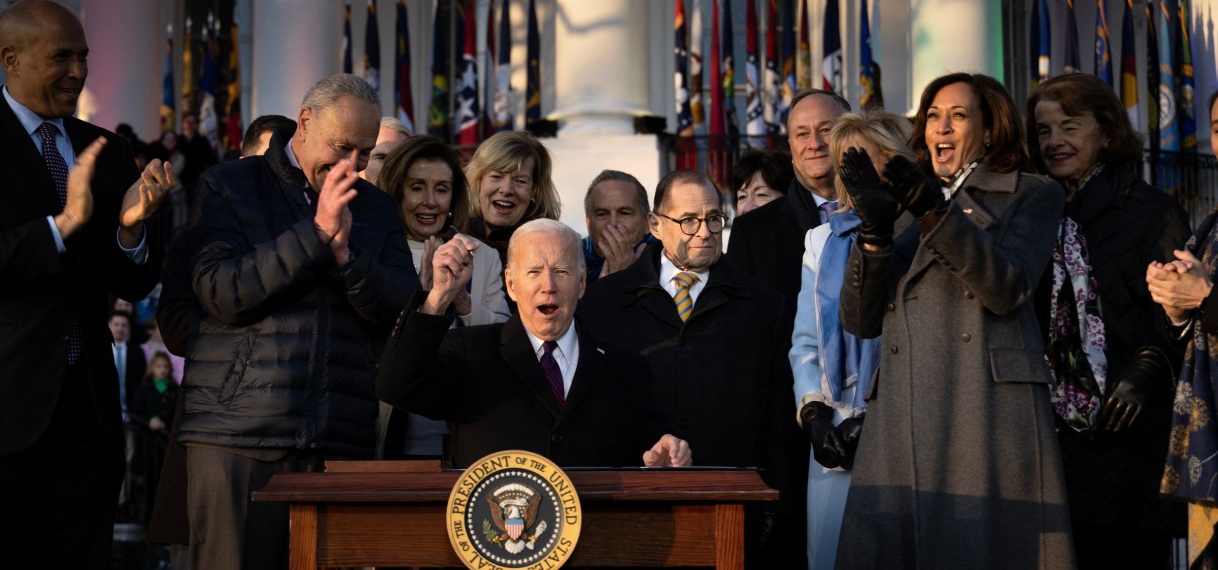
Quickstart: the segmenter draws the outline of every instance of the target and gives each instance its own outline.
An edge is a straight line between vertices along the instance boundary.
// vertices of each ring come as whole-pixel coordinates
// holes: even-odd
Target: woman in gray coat
[[[850,151],[840,172],[862,220],[842,288],[841,313],[843,328],[864,339],[883,335],[882,357],[856,461],[837,557],[838,568],[1069,568],[1074,565],[1061,459],[1049,399],[1049,377],[1032,297],[1051,252],[1064,201],[1063,189],[1052,180],[1020,171],[1027,166],[1016,107],[1000,83],[983,75],[953,74],[935,79],[923,93],[910,146],[919,155],[919,166],[900,156],[886,162],[881,179],[866,152]]]

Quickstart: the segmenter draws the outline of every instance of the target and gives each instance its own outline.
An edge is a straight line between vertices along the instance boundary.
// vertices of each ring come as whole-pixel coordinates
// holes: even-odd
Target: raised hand
[[[899,202],[885,186],[875,169],[866,150],[852,147],[844,153],[838,175],[850,196],[861,222],[859,226],[857,239],[862,244],[881,248],[891,245],[895,221],[899,214]]]
[[[432,286],[426,300],[420,310],[425,313],[439,315],[444,313],[460,291],[464,291],[465,284],[471,279],[473,253],[480,246],[480,242],[459,234],[451,240],[439,246],[434,253],[432,261]]]
[[[75,233],[91,218],[94,206],[91,184],[97,157],[107,141],[104,137],[99,137],[77,156],[76,167],[68,174],[66,201],[62,212],[54,217],[54,221],[62,237],[66,238]]]
[[[338,260],[338,266],[345,265],[349,254],[347,245],[352,219],[349,207],[350,202],[359,194],[354,187],[358,177],[355,167],[355,152],[351,156],[343,159],[333,166],[327,175],[318,197],[317,211],[313,221],[322,241],[328,244]]]
[[[635,244],[631,243],[623,227],[619,224],[609,224],[605,229],[598,245],[605,259],[600,278],[624,269],[632,265],[641,253],[642,247],[636,249]]]
[[[911,214],[920,219],[926,215],[943,207],[947,203],[939,180],[923,172],[912,162],[904,157],[898,155],[891,158],[885,166],[884,177],[888,182],[894,195]]]
[[[148,219],[155,213],[163,199],[175,185],[174,177],[171,164],[154,159],[146,165],[139,179],[125,193],[120,210],[120,240],[125,247],[135,247],[142,238],[143,230],[142,222]]]
[[[436,236],[432,236],[425,240],[421,259],[419,262],[419,277],[422,290],[429,291],[432,287],[432,279],[433,271],[432,264],[436,250],[439,244],[438,240]]]

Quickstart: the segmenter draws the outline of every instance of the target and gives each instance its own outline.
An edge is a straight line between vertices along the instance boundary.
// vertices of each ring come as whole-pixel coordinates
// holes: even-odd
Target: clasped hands
[[[152,159],[146,166],[139,179],[128,188],[122,200],[119,216],[119,239],[122,246],[129,249],[137,247],[143,238],[143,222],[153,215],[163,199],[176,184],[171,165],[158,159]],[[92,190],[92,182],[98,156],[107,142],[104,137],[99,137],[77,156],[75,168],[69,173],[67,183],[67,194],[63,211],[54,217],[54,221],[62,237],[66,238],[80,230],[90,219],[93,213],[94,201]]]
[[[865,416],[846,418],[837,427],[833,423],[833,409],[822,401],[809,401],[800,409],[800,422],[811,445],[815,460],[824,467],[851,469],[861,433]]]
[[[1173,323],[1180,323],[1186,320],[1192,312],[1200,307],[1210,292],[1213,285],[1203,264],[1188,250],[1177,250],[1173,252],[1176,259],[1165,263],[1153,262],[1147,267],[1146,280],[1153,300],[1161,305]]]
[[[865,148],[851,147],[843,156],[838,174],[848,192],[860,219],[857,239],[862,246],[870,251],[880,251],[892,244],[894,225],[903,208],[919,219],[944,207],[946,203],[938,179],[919,170],[915,164],[903,156],[894,156],[886,163],[882,179]]]

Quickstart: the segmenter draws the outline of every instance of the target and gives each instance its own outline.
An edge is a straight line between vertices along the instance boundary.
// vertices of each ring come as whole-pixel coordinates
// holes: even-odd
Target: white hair
[[[564,241],[569,250],[576,259],[581,272],[586,271],[586,264],[581,250],[580,237],[577,232],[562,222],[545,218],[541,218],[527,222],[514,231],[509,243],[507,258],[507,269],[511,271],[511,261],[514,257],[513,252],[517,246],[518,241],[525,236],[533,234],[545,234],[555,236]]]

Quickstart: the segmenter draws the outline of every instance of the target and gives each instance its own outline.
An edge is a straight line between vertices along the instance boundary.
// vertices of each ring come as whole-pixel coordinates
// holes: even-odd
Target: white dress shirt
[[[555,340],[557,347],[553,350],[552,355],[558,365],[563,377],[564,397],[569,393],[577,367],[579,358],[579,345],[578,336],[575,331],[575,325],[573,321],[565,334]],[[534,349],[536,357],[540,360],[544,354],[543,341],[526,329],[526,333]]]
[[[675,299],[677,292],[677,286],[673,279],[680,270],[662,251],[660,256],[659,281],[660,285]],[[709,279],[709,269],[698,272],[691,272],[698,276],[698,280],[689,289],[690,299],[694,306],[696,306],[697,299],[701,292],[705,287]]]

